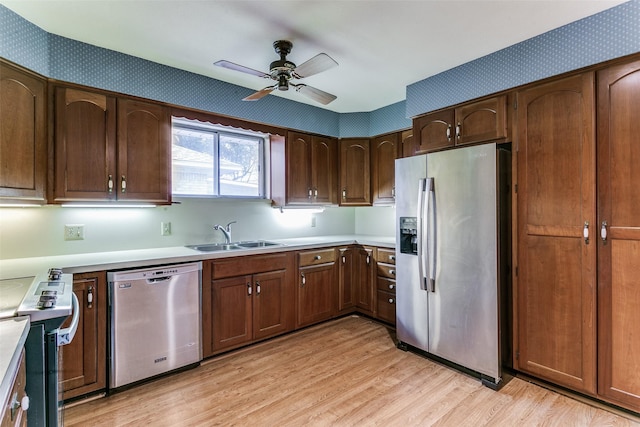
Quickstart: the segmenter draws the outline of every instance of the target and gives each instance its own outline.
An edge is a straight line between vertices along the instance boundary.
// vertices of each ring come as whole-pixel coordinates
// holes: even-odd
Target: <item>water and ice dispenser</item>
[[[399,222],[400,246],[400,252],[410,254],[417,254],[417,217],[400,217]]]

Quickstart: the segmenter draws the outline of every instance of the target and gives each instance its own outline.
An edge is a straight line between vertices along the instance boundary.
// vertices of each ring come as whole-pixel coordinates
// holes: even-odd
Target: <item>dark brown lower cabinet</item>
[[[298,291],[297,304],[298,313],[296,327],[302,327],[333,318],[337,311],[337,298],[335,297],[338,285],[338,277],[335,260],[336,252],[334,248],[298,252],[298,270],[297,287]]]
[[[80,306],[80,313],[78,329],[71,343],[61,348],[62,356],[61,388],[63,392],[63,399],[68,399],[101,390],[106,388],[107,360],[106,356],[107,334],[107,294],[106,271],[92,273],[74,274],[73,291],[78,299]],[[70,317],[62,327],[68,327],[71,321]]]
[[[217,353],[292,330],[294,326],[294,304],[293,287],[294,257],[292,253],[274,254],[232,258],[203,262],[203,287],[202,291],[203,311],[203,356],[207,357]]]

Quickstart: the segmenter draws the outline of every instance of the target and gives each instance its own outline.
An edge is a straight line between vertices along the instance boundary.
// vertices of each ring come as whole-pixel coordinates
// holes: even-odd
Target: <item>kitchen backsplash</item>
[[[364,208],[334,207],[326,208],[323,212],[313,213],[294,209],[281,211],[270,207],[270,201],[241,201],[198,199],[175,199],[183,203],[164,207],[146,208],[65,208],[57,206],[48,206],[37,208],[0,208],[0,259],[9,259],[42,256],[179,246],[223,241],[222,233],[213,230],[213,225],[237,221],[232,227],[232,240],[275,239],[329,235],[362,234],[393,237],[395,209],[391,207],[374,207]],[[80,225],[84,226],[84,240],[64,240],[64,225]],[[171,222],[171,236],[161,236],[161,222]]]

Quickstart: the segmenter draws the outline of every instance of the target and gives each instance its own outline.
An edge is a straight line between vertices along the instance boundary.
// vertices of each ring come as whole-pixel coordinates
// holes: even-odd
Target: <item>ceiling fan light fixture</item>
[[[281,74],[278,79],[278,89],[281,91],[287,91],[289,87],[289,84],[287,76],[285,74]]]

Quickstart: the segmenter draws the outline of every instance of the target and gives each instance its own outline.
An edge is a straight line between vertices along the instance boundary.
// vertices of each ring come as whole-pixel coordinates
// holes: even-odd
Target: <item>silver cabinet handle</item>
[[[396,272],[394,269],[390,269],[389,272],[391,275],[395,276]]]
[[[111,193],[113,192],[114,183],[113,182],[113,177],[112,175],[108,175],[108,184],[107,182],[108,188],[108,192]]]
[[[446,136],[448,141],[452,140],[451,139],[451,130],[452,126],[450,125],[449,124],[446,130]]]
[[[260,295],[261,291],[261,287],[259,282],[256,282],[256,294],[259,295]]]
[[[389,260],[393,261],[397,260],[396,259],[395,255],[390,255],[389,258]]]
[[[345,199],[346,199],[346,193],[347,195],[346,189],[343,189],[342,192],[342,198]]]
[[[388,288],[391,290],[393,290],[395,286],[396,285],[390,284],[389,283]]]
[[[388,301],[390,304],[394,304],[394,302],[395,302],[393,298],[389,298]]]
[[[301,287],[304,287],[306,283],[306,278],[304,274],[305,273],[301,273]]]
[[[395,198],[395,186],[393,186],[391,192],[391,196]]]
[[[319,255],[315,255],[317,256],[314,256],[314,260],[320,260],[323,258]]]
[[[122,175],[121,178],[121,189],[122,193],[124,193],[126,192],[127,182],[126,184],[126,179],[125,175]]]
[[[346,264],[346,257],[344,256],[340,257],[342,258],[342,263],[345,264]]]
[[[601,238],[603,242],[606,242],[607,238],[607,221],[602,221],[601,226]]]
[[[313,190],[310,188],[308,191],[308,198],[311,199],[313,195]]]
[[[585,244],[588,244],[589,242],[589,222],[587,221],[585,221],[583,231],[583,235]]]
[[[367,255],[366,260],[366,264],[369,265],[370,265],[370,257],[371,256]]]
[[[247,285],[247,293],[249,296],[252,295],[252,287],[250,282],[248,282]]]
[[[462,125],[459,123],[457,123],[456,128],[456,138],[459,140],[461,136],[461,129]]]
[[[318,194],[318,192],[317,187],[314,191],[314,196],[317,200]]]

